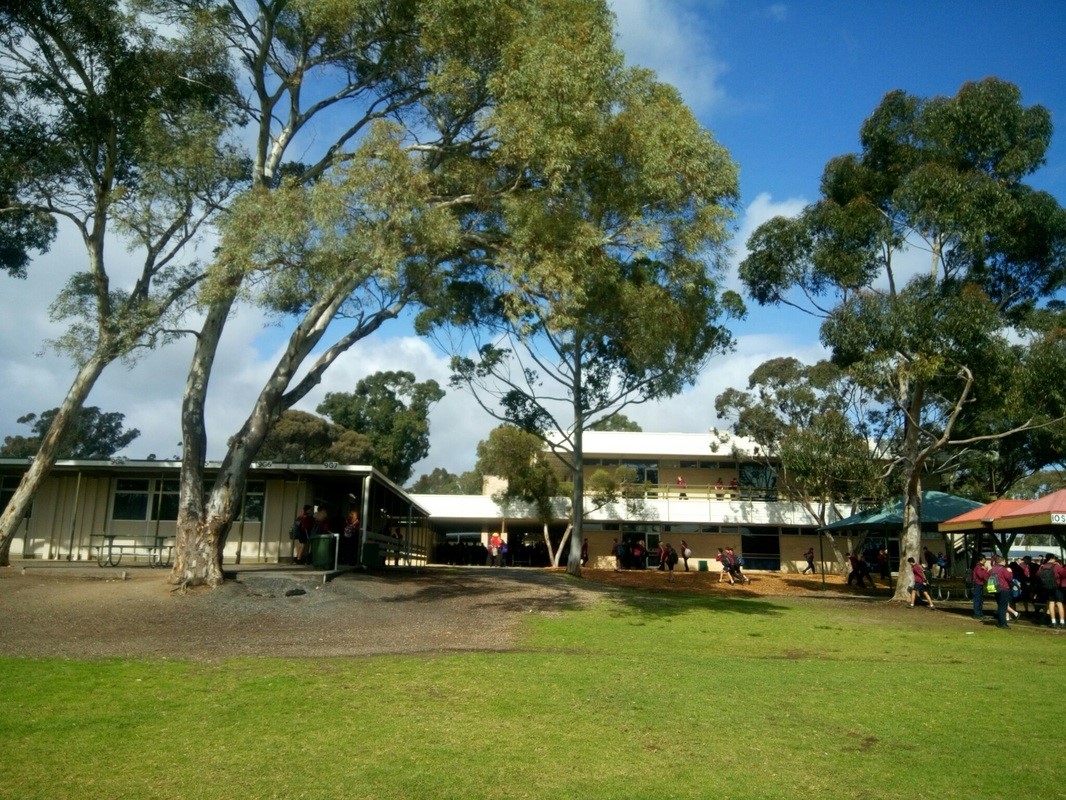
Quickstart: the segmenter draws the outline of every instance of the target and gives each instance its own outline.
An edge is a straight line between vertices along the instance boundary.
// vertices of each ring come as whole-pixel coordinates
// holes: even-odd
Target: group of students
[[[743,561],[742,557],[737,555],[732,547],[728,547],[724,549],[719,548],[715,558],[722,566],[719,582],[723,582],[726,578],[731,585],[738,583],[750,583],[750,578],[743,574]]]
[[[624,569],[644,569],[646,565],[646,559],[649,551],[644,541],[620,542],[616,538],[612,545],[612,554],[615,559],[615,571],[620,572]],[[686,540],[681,540],[679,548],[675,549],[672,544],[660,541],[656,553],[658,560],[658,571],[669,571],[669,580],[673,580],[673,570],[680,561],[683,565],[684,571],[690,571],[688,562],[693,554]],[[583,564],[587,561],[587,552],[583,547],[582,554]]]
[[[1029,555],[1015,560],[1008,565],[1003,557],[996,555],[991,556],[991,565],[983,554],[979,556],[970,573],[972,583],[973,615],[975,619],[983,619],[985,595],[995,596],[997,611],[997,625],[1001,628],[1009,628],[1009,619],[1019,619],[1020,614],[1014,606],[1021,605],[1027,612],[1030,601],[1035,604],[1044,601],[1049,624],[1054,628],[1066,629],[1066,613],[1064,609],[1064,597],[1066,593],[1066,568],[1055,554],[1049,553],[1035,562]]]

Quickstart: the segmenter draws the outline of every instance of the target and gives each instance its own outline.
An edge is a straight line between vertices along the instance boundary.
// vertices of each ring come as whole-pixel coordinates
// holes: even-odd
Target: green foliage
[[[347,430],[322,418],[306,412],[291,409],[284,412],[272,427],[257,455],[258,459],[284,463],[320,464],[328,462],[347,464],[366,464],[372,462],[374,450],[370,438],[356,432]]]
[[[553,521],[557,515],[553,502],[561,493],[561,485],[558,474],[545,457],[543,441],[537,436],[510,425],[502,425],[493,429],[486,440],[478,442],[476,471],[483,475],[500,477],[506,481],[507,485],[497,498],[498,502],[518,500],[531,504],[535,509],[539,520],[544,523]]]
[[[637,422],[620,413],[616,413],[612,415],[603,418],[589,426],[588,430],[605,431],[641,432],[642,428]]]
[[[869,427],[877,421],[877,413],[869,408],[870,396],[845,373],[828,361],[808,366],[793,358],[780,357],[763,363],[749,377],[747,393],[730,387],[716,398],[716,411],[720,417],[734,420],[734,433],[754,439],[768,467],[779,472],[779,487],[802,502],[822,524],[829,521],[825,513],[829,503],[851,505],[884,497],[891,487],[885,480],[885,458],[878,441],[879,435]]]
[[[436,467],[430,473],[421,475],[415,482],[408,487],[409,492],[421,494],[481,494],[482,486],[482,476],[475,470],[466,471],[456,476],[444,468]]]
[[[57,458],[66,459],[93,460],[107,459],[133,442],[141,433],[136,429],[125,430],[123,423],[125,415],[118,412],[101,412],[98,407],[84,407],[74,412],[59,446]],[[0,458],[32,457],[36,455],[42,439],[52,426],[59,409],[54,408],[43,412],[39,415],[32,413],[19,417],[17,423],[31,425],[32,436],[6,436],[0,449]]]
[[[1042,310],[1066,279],[1066,211],[1049,195],[1022,182],[1042,164],[1051,136],[1050,115],[1040,106],[1023,107],[1019,88],[996,78],[965,84],[954,98],[914,98],[901,91],[890,92],[861,128],[862,152],[831,160],[823,175],[822,198],[793,220],[773,220],[759,227],[750,240],[751,255],[741,264],[741,279],[759,303],[790,303],[823,316],[822,340],[856,383],[878,394],[900,481],[917,509],[921,480],[927,470],[958,470],[960,453],[969,477],[955,476],[960,486],[976,477],[993,456],[987,443],[1061,415],[1063,407],[1054,390],[1042,394],[1024,389],[1028,385],[1047,385],[1030,370],[1042,359],[1010,340],[1034,341],[1046,319]],[[990,490],[1002,490],[1026,468],[1040,468],[1040,458],[1055,457],[1051,448],[1031,448],[1027,454],[1012,449],[1005,470],[985,471]],[[897,257],[903,250],[919,248],[931,254],[929,271],[904,281]],[[904,555],[918,555],[918,522],[908,520]]]
[[[433,405],[441,400],[445,394],[434,380],[416,382],[414,374],[406,371],[387,371],[376,373],[360,380],[352,393],[330,392],[316,409],[337,424],[366,437],[373,449],[373,465],[393,480],[401,484],[411,477],[413,465],[429,453],[429,413]]]

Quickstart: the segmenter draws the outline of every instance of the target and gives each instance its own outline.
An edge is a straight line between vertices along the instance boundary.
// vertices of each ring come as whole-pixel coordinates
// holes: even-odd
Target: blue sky
[[[1046,166],[1029,181],[1066,203],[1066,14],[1066,3],[1050,0],[1010,2],[911,0],[871,2],[745,2],[730,0],[614,0],[620,44],[629,62],[654,69],[662,80],[672,83],[740,166],[742,201],[734,243],[734,265],[743,255],[744,242],[756,225],[777,214],[791,214],[817,198],[820,175],[829,158],[858,149],[858,129],[887,92],[898,88],[919,96],[954,95],[963,83],[993,75],[1019,85],[1025,103],[1049,107],[1057,128]],[[0,317],[0,379],[9,389],[0,394],[0,436],[25,432],[13,422],[18,415],[59,405],[73,374],[68,364],[46,353],[43,341],[57,332],[48,322],[46,308],[72,259],[83,259],[80,243],[65,235],[23,283],[0,278],[5,311]],[[767,358],[787,354],[809,361],[821,356],[816,323],[798,314],[750,307],[749,319],[735,326],[737,351],[711,361],[697,385],[680,397],[627,411],[648,431],[704,431],[715,424],[714,397],[728,386],[744,386],[751,370]],[[179,403],[189,347],[178,343],[129,370],[118,364],[108,368],[88,403],[127,414],[127,424],[143,432],[126,454],[132,457],[177,453]],[[212,388],[208,420],[212,457],[220,456],[226,437],[237,429],[260,385],[277,337],[263,332],[258,315],[245,309],[230,326]],[[350,391],[359,378],[380,369],[408,368],[420,378],[448,382],[444,357],[400,325],[359,345],[329,372],[322,387],[299,406],[312,411],[326,391]],[[461,393],[452,392],[432,413],[432,454],[416,468],[416,475],[441,465],[455,472],[473,467],[475,445],[495,423]],[[735,270],[728,281],[736,289]]]

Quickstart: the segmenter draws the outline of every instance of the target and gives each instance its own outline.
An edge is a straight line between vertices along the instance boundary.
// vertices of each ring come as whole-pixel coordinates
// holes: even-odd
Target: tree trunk
[[[182,421],[186,449],[183,455],[175,561],[170,580],[182,586],[204,584],[216,587],[222,580],[222,554],[228,532],[243,494],[252,461],[278,416],[317,385],[326,366],[364,335],[377,329],[381,322],[394,316],[392,311],[383,312],[366,325],[359,326],[326,351],[295,389],[285,394],[296,372],[321,338],[340,304],[351,290],[351,285],[342,281],[317,301],[290,336],[289,343],[263,388],[242,428],[230,439],[228,449],[206,504],[202,495],[206,450],[204,428],[205,399],[213,361],[233,299],[221,300],[212,305],[200,333],[187,379]]]
[[[57,459],[62,441],[69,428],[73,415],[83,404],[108,361],[102,354],[104,348],[98,347],[96,352],[78,372],[70,388],[41,443],[38,451],[0,517],[0,566],[9,566],[10,548],[15,534],[40,486],[48,476]]]
[[[579,577],[581,573],[581,553],[583,541],[584,500],[583,451],[583,429],[585,422],[582,409],[578,408],[575,415],[574,438],[572,457],[572,531],[568,556],[567,573]],[[575,397],[580,398],[582,394],[579,379],[575,378]],[[575,406],[579,405],[575,400]]]
[[[204,497],[204,474],[207,441],[204,421],[207,391],[213,364],[224,326],[233,302],[232,298],[218,301],[210,306],[196,343],[184,390],[181,419],[183,442],[182,464],[179,485],[179,507],[176,527],[175,558],[169,581],[183,587],[201,584],[216,586],[223,580],[221,550],[218,546],[218,530],[209,530],[206,520]]]
[[[921,411],[924,400],[924,389],[919,385],[914,388],[904,407],[908,413],[905,422],[902,458],[906,466],[903,526],[900,542],[900,566],[893,600],[906,601],[909,597],[909,590],[913,583],[907,561],[909,557],[919,561],[921,545],[921,476],[922,462],[919,444]],[[903,381],[903,392],[909,384]]]
[[[561,539],[558,549],[555,552],[552,559],[552,563],[554,567],[558,567],[561,557],[562,552],[564,552],[565,546],[570,537],[573,530],[572,524],[568,524]],[[544,526],[544,537],[547,542],[549,539],[549,527],[546,523]],[[549,550],[551,554],[550,540],[548,544]]]

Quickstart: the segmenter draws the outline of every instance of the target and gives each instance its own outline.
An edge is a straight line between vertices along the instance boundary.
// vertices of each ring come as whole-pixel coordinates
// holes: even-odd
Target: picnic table
[[[106,533],[92,535],[90,549],[96,548],[96,559],[99,566],[118,567],[124,555],[129,554],[135,558],[139,555],[147,556],[149,567],[169,567],[172,562],[174,545],[173,538],[161,535],[147,535],[135,536]]]

